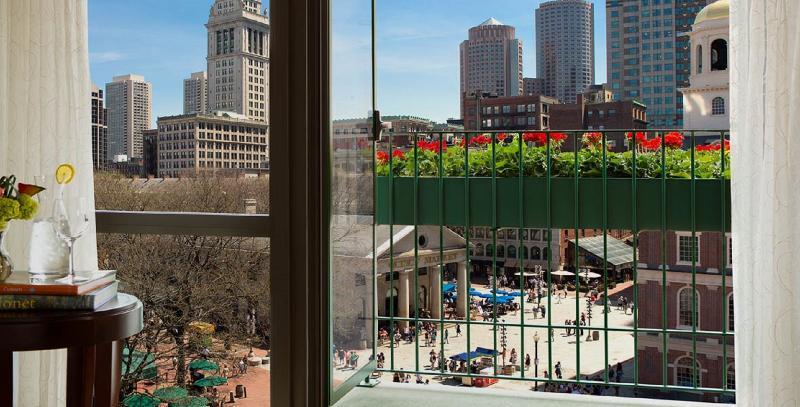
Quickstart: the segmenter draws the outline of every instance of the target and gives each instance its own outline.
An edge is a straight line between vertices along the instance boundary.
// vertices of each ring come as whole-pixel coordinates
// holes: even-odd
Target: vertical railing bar
[[[493,304],[492,308],[493,310],[493,320],[494,368],[494,375],[497,376],[497,353],[498,355],[497,341],[497,266],[496,268],[498,247],[497,246],[497,235],[498,231],[497,218],[497,196],[496,173],[496,138],[497,134],[491,133],[491,145],[492,149],[491,154],[492,172],[491,176],[492,190],[492,242],[493,246],[492,261],[492,271],[493,277],[492,282]]]
[[[445,372],[444,351],[445,336],[444,319],[444,293],[442,288],[444,279],[444,261],[443,257],[444,247],[444,194],[443,190],[444,168],[443,164],[445,143],[444,138],[444,133],[439,133],[439,149],[440,153],[438,162],[439,166],[438,170],[439,214],[439,250],[438,285],[437,289],[439,297],[439,332],[441,336],[440,342],[440,351],[439,355],[440,361],[440,373],[443,377]],[[469,252],[469,245],[465,248]]]
[[[465,231],[466,239],[466,271],[467,275],[466,288],[466,297],[462,300],[466,302],[467,308],[465,316],[466,320],[466,343],[467,347],[466,352],[467,356],[470,356],[471,338],[471,299],[470,295],[471,283],[471,258],[469,249],[470,247],[470,220],[471,216],[470,193],[470,184],[469,180],[470,176],[469,158],[470,132],[464,132],[465,139],[464,155],[465,163],[465,222],[466,226]],[[469,365],[467,362],[467,377],[472,377],[472,373]],[[458,299],[456,302],[456,316],[458,319]]]
[[[609,383],[609,368],[608,329],[608,315],[610,311],[608,304],[609,299],[608,296],[608,246],[607,248],[608,236],[607,216],[608,208],[607,183],[608,179],[607,166],[608,166],[607,157],[607,132],[603,130],[602,135],[602,195],[603,209],[602,217],[603,239],[603,264],[604,298],[603,306],[604,324],[604,365],[605,375],[604,379],[605,383]]]
[[[579,180],[580,176],[579,157],[579,150],[578,133],[573,131],[574,163],[574,192],[575,196],[574,205],[575,238],[574,251],[574,258],[575,264],[574,268],[575,274],[575,317],[576,357],[576,379],[579,384],[581,380],[580,369],[580,349],[581,335],[580,312],[580,289],[579,232],[580,223],[579,210]]]
[[[418,218],[419,196],[419,168],[418,164],[419,146],[419,134],[413,133],[414,163],[414,178],[413,207],[414,248],[413,246],[414,256],[414,311],[415,369],[416,373],[420,371],[419,360],[419,297],[418,293],[419,287],[419,269]]]
[[[696,165],[695,158],[696,132],[692,131],[691,135],[690,168],[691,175],[690,206],[691,230],[691,255],[692,305],[692,367],[694,372],[693,379],[693,387],[697,389],[699,375],[697,355],[697,304],[696,269],[696,263],[699,256],[699,239],[696,234],[696,224],[695,213],[696,207],[695,203],[696,195]]]
[[[525,294],[525,284],[526,280],[523,253],[523,246],[522,231],[525,226],[524,215],[525,200],[524,195],[525,190],[524,187],[524,151],[523,134],[518,133],[517,138],[519,157],[519,176],[518,185],[520,197],[519,198],[519,217],[520,227],[517,231],[518,243],[518,248],[516,251],[516,256],[519,265],[518,269],[520,273],[519,284],[520,294],[519,298],[520,304],[520,351],[519,356],[521,377],[525,379],[525,318],[524,320],[526,299]]]
[[[726,205],[725,158],[725,131],[720,131],[720,187],[721,191],[720,196],[720,228],[721,252],[720,265],[722,284],[722,332],[723,334],[721,338],[723,351],[722,378],[722,388],[724,391],[729,390],[727,368],[728,364],[727,347],[727,331],[729,330],[728,297],[726,284],[727,264],[728,254],[726,253],[728,238],[726,232]]]
[[[637,181],[637,151],[638,147],[636,137],[632,137],[632,172],[631,176],[632,184],[632,228],[633,278],[633,316],[634,364],[633,372],[634,382],[634,387],[638,385],[639,379],[638,342],[638,264],[637,256],[638,244],[638,234],[637,209],[638,200]]]
[[[666,141],[664,133],[661,133],[661,229],[660,233],[661,255],[662,283],[662,305],[661,303],[662,316],[662,383],[665,388],[667,386],[668,368],[668,335],[666,331],[668,322],[667,319],[668,315],[667,310],[667,279],[666,264],[667,260],[666,249],[666,156]]]
[[[552,297],[553,293],[552,272],[552,249],[551,244],[553,235],[552,231],[551,206],[552,157],[551,150],[551,133],[549,130],[546,134],[546,204],[547,232],[547,272],[548,284],[547,291],[548,295],[547,302],[547,325],[548,329],[546,335],[548,346],[548,368],[546,378],[549,384],[549,379],[553,377],[552,348],[552,340],[554,333],[552,326]]]
[[[389,166],[389,180],[390,190],[389,209],[390,213],[389,228],[389,287],[390,299],[389,304],[390,310],[389,314],[390,318],[390,323],[388,331],[390,338],[390,368],[394,371],[395,365],[395,356],[394,352],[395,346],[394,340],[396,332],[396,328],[394,319],[396,311],[394,305],[395,300],[394,291],[394,253],[393,249],[394,225],[394,183],[393,160],[393,134],[388,134],[389,144],[389,150],[388,154]],[[399,299],[399,288],[397,298]]]

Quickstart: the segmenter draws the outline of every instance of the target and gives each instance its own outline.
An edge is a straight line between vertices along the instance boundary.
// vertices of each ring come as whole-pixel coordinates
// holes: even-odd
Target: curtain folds
[[[75,201],[80,197],[86,198],[90,206],[94,203],[91,151],[90,93],[91,89],[88,60],[87,0],[1,0],[0,5],[0,174],[15,174],[19,180],[32,182],[35,175],[46,175],[51,183],[58,163],[70,162],[77,168],[77,176],[67,189],[66,199]],[[16,405],[21,406],[64,406],[66,354],[63,350],[42,352],[26,352],[15,354],[17,368]],[[11,222],[8,247],[17,269],[26,269],[30,224],[26,222]],[[80,270],[97,269],[97,252],[93,218],[91,229],[76,245],[76,268]],[[41,210],[50,213],[52,208],[46,205]]]
[[[800,404],[800,274],[794,269],[800,262],[800,147],[800,54],[800,3],[796,0],[735,0],[731,2],[732,192],[734,286],[735,308],[737,404],[741,406],[794,406]]]

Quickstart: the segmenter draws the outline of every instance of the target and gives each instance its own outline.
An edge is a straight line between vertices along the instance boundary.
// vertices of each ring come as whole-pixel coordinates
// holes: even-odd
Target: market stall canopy
[[[208,370],[217,371],[220,367],[215,363],[206,359],[197,359],[190,362],[189,367],[190,369],[203,370]]]
[[[553,275],[564,276],[572,276],[575,274],[571,272],[566,270],[557,270],[550,273]]]
[[[128,407],[157,407],[162,403],[158,400],[149,395],[140,393],[135,393],[130,395],[123,400],[123,406]]]
[[[181,387],[173,386],[168,387],[163,387],[158,389],[153,392],[153,396],[157,398],[163,402],[171,402],[181,400],[189,395],[187,390]]]
[[[602,277],[603,276],[599,274],[594,272],[588,271],[590,272],[582,271],[584,272],[579,272],[578,275],[582,278],[586,278],[593,279]]]
[[[193,385],[200,387],[212,387],[222,385],[228,382],[227,378],[216,376],[210,376],[200,379],[194,382]]]
[[[606,255],[605,257],[607,262],[615,267],[620,267],[633,264],[633,248],[622,241],[611,236],[606,236],[605,251]],[[604,257],[604,235],[585,237],[577,239],[579,247],[602,261]],[[570,239],[569,242],[574,245],[576,239]]]
[[[492,356],[496,354],[495,351],[487,348],[477,347],[475,351],[469,352],[469,355],[465,352],[451,356],[450,359],[452,360],[468,362],[476,358],[487,356]]]

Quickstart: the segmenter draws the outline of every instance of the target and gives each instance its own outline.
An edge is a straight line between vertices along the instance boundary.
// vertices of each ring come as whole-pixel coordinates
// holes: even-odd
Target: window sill
[[[356,387],[334,406],[339,407],[371,407],[375,406],[390,407],[406,407],[416,405],[430,405],[440,407],[460,407],[482,405],[496,407],[516,407],[527,402],[540,402],[536,405],[566,407],[603,406],[648,407],[704,407],[712,404],[706,403],[653,399],[640,399],[605,396],[575,395],[571,394],[527,392],[498,389],[488,389],[432,385],[402,384],[383,382],[375,388],[364,388]]]

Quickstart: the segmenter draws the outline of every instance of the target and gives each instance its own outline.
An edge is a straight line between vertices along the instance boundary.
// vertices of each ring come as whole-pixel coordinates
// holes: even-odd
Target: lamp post
[[[535,377],[538,378],[538,366],[539,362],[538,353],[538,343],[540,338],[538,332],[539,331],[536,331],[533,336],[535,347],[535,356],[534,361],[535,373]],[[535,383],[535,391],[538,391],[538,379]]]

